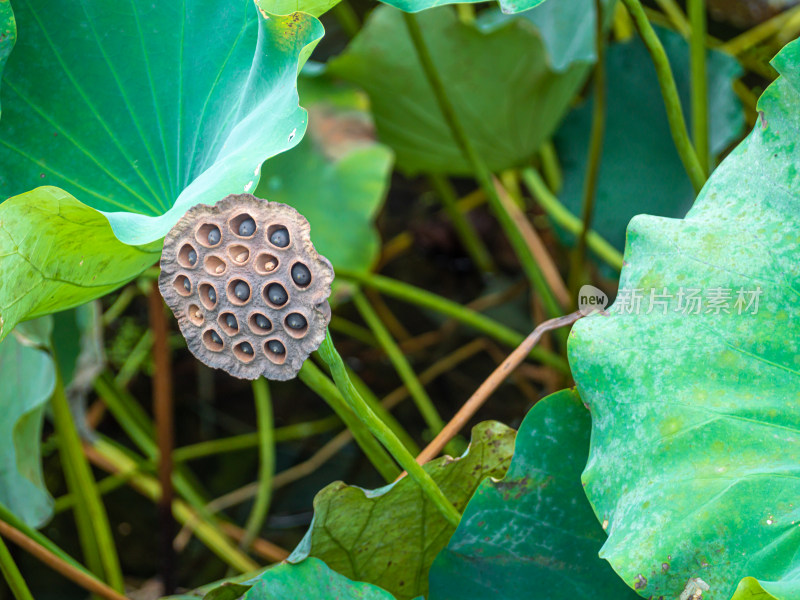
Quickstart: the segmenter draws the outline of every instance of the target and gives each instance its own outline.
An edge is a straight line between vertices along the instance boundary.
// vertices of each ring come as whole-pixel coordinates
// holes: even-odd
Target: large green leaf
[[[371,584],[352,581],[326,566],[324,562],[310,557],[298,565],[285,563],[267,571],[243,597],[243,600],[283,600],[289,598],[301,598],[311,600],[329,600],[333,599],[348,600],[394,600],[391,594]]]
[[[752,133],[717,168],[684,221],[640,216],[630,223],[620,292],[608,315],[587,316],[574,326],[568,354],[579,392],[590,408],[593,420],[592,445],[583,483],[598,517],[607,527],[608,539],[601,553],[630,586],[647,598],[677,598],[693,586],[705,599],[728,600],[743,577],[755,577],[772,596],[785,600],[800,598],[800,329],[800,123],[800,42],[794,41],[772,61],[782,76],[763,94],[758,104],[760,119]],[[694,288],[703,301],[699,310],[687,300]],[[745,580],[739,597],[747,597],[757,582]],[[634,291],[644,297],[637,312]],[[650,289],[659,295],[650,303]]]
[[[182,9],[168,2],[144,6],[137,3],[115,4],[113,11],[101,0],[61,6],[47,0],[28,0],[14,4],[21,37],[3,75],[4,114],[0,129],[0,198],[20,194],[0,205],[0,339],[20,320],[83,303],[125,283],[157,259],[156,246],[141,250],[124,244],[139,245],[158,240],[189,207],[199,202],[212,203],[230,193],[255,189],[263,160],[296,145],[306,131],[306,112],[298,106],[296,83],[297,71],[322,33],[321,23],[307,14],[273,17],[261,13],[250,0],[187,0]],[[42,184],[59,185],[65,192],[53,188],[28,190]]]
[[[268,14],[285,16],[297,12],[307,13],[315,17],[319,17],[339,3],[340,0],[258,0],[258,5]]]
[[[306,136],[297,147],[266,162],[262,168],[261,181],[255,195],[290,204],[309,220],[315,247],[337,267],[355,270],[368,270],[377,258],[381,240],[372,222],[382,203],[389,183],[392,161],[392,151],[374,141],[374,130],[363,94],[349,86],[332,84],[325,76],[304,76],[299,80],[301,101],[309,112],[309,128]]]
[[[326,566],[324,562],[315,558],[310,558],[298,564],[283,563],[268,569],[253,579],[238,582],[228,581],[212,587],[206,586],[193,593],[171,596],[169,600],[195,600],[201,598],[206,600],[276,600],[300,599],[307,600],[395,600],[391,594],[371,584],[352,581]]]
[[[2,385],[0,396],[0,503],[29,525],[35,527],[42,525],[51,515],[53,501],[44,485],[40,459],[40,442],[45,405],[55,387],[55,368],[50,355],[36,346],[49,338],[49,331],[39,332],[34,329],[30,331],[21,331],[19,336],[10,336],[0,344],[0,381]]]
[[[159,246],[139,247],[126,245],[119,241],[112,231],[108,221],[101,213],[87,207],[62,190],[52,187],[42,187],[0,203],[0,341],[6,336],[19,321],[78,305],[116,289],[155,261],[160,253]]]
[[[398,482],[373,491],[368,491],[339,482],[331,484],[318,493],[314,502],[314,519],[306,537],[288,560],[294,562],[313,556],[322,560],[336,571],[354,580],[373,583],[391,592],[399,599],[409,599],[427,593],[428,571],[434,559],[453,533],[453,529],[420,491],[418,485],[408,476]],[[511,459],[515,432],[498,422],[484,422],[473,428],[471,445],[466,455],[458,459],[444,457],[427,464],[425,468],[454,505],[461,511],[485,476],[501,477],[505,472]]]
[[[566,389],[542,400],[529,411],[517,434],[513,459],[503,480],[485,479],[464,511],[460,525],[447,546],[437,557],[430,571],[430,600],[517,600],[521,598],[608,600],[620,600],[637,597],[597,554],[606,537],[595,517],[583,491],[580,476],[588,454],[591,420],[577,393]]]
[[[554,130],[588,72],[588,61],[577,60],[557,71],[549,65],[546,46],[533,22],[525,18],[499,20],[491,15],[473,25],[460,23],[451,7],[442,7],[420,14],[418,20],[434,61],[452,100],[457,114],[479,152],[492,170],[499,170],[525,163]],[[369,94],[380,139],[395,150],[399,167],[408,173],[425,172],[468,174],[471,169],[454,141],[416,56],[400,12],[388,7],[378,7],[346,51],[329,64],[332,73],[359,85]],[[560,35],[570,39],[581,34],[565,26]],[[570,13],[577,20],[582,14]],[[572,11],[574,3],[566,4]]]
[[[682,164],[671,136],[662,97],[650,56],[637,36],[628,42],[613,44],[607,51],[608,90],[607,123],[596,195],[593,227],[620,250],[624,247],[626,225],[634,215],[643,213],[672,217],[683,217],[691,206],[696,194]],[[716,156],[736,140],[741,133],[744,122],[741,105],[732,87],[733,81],[741,75],[741,68],[734,58],[717,51],[707,53],[709,119],[711,151]],[[562,202],[576,214],[580,214],[592,115],[591,100],[570,113],[554,137],[564,174],[564,186],[560,195]],[[690,93],[688,45],[680,35],[658,28],[658,32],[670,60],[685,113],[689,115]]]
[[[380,0],[384,3],[407,12],[417,12],[438,6],[461,3],[476,3],[484,0]],[[516,13],[534,8],[545,2],[545,0],[498,0],[498,3],[504,13]],[[555,2],[549,4],[560,4],[566,0],[559,0]]]
[[[0,81],[6,61],[16,41],[16,25],[11,5],[9,0],[0,0]],[[2,106],[0,103],[0,115],[2,115]]]
[[[305,133],[306,113],[299,107],[295,83],[299,66],[323,32],[319,21],[304,14],[268,18],[249,0],[186,0],[181,7],[169,1],[145,6],[135,2],[115,4],[112,11],[104,0],[92,0],[63,6],[48,0],[28,0],[15,4],[20,40],[4,72],[5,115],[0,127],[0,190],[4,196],[19,194],[41,184],[57,185],[107,216],[117,236],[125,243],[141,244],[160,239],[187,209],[196,203],[213,203],[229,193],[255,190],[262,161],[297,144]]]

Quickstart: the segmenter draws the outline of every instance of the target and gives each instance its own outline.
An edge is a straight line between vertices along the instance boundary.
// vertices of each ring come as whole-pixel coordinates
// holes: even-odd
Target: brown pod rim
[[[305,360],[322,343],[331,315],[328,300],[334,275],[330,262],[316,251],[311,241],[309,222],[291,206],[258,198],[250,194],[233,194],[212,205],[197,205],[188,210],[167,234],[162,252],[159,288],[167,304],[173,312],[190,350],[201,362],[240,378],[252,380],[262,376],[275,380],[287,380],[295,377]],[[308,322],[302,330],[291,330],[286,324],[286,317],[296,311]],[[276,339],[284,348],[283,354],[272,351],[267,344]],[[259,316],[266,318],[271,326],[265,331],[260,329],[255,319]],[[273,282],[281,285],[273,289],[272,303],[267,290]],[[292,267],[299,263],[306,267],[292,274]],[[191,265],[189,247],[196,253],[195,262]],[[190,290],[186,290],[183,282],[188,280]],[[276,343],[271,347],[280,350]]]

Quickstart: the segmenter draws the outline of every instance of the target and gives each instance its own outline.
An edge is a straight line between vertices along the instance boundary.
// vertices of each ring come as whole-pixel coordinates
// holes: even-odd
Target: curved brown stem
[[[545,332],[569,325],[573,323],[584,315],[577,311],[568,315],[548,320],[540,324],[525,339],[490,375],[479,387],[441,431],[415,459],[419,464],[423,464],[440,454],[445,446],[467,423],[495,390],[528,355],[530,351],[539,341]]]

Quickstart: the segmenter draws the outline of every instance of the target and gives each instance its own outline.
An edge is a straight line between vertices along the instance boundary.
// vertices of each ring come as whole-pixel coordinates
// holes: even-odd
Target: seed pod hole
[[[296,262],[291,269],[291,276],[293,281],[299,288],[307,288],[311,282],[312,278],[311,272],[306,265],[300,262]]]
[[[198,305],[194,304],[190,304],[187,308],[186,314],[190,322],[196,326],[201,326],[204,321],[204,315],[202,311]]]
[[[205,308],[211,310],[216,306],[218,297],[217,296],[217,292],[214,286],[208,283],[202,283],[199,287],[199,293],[201,302]]]
[[[184,275],[179,275],[174,279],[173,286],[178,294],[184,297],[187,297],[191,295],[192,289],[191,283],[189,279]]]
[[[266,335],[272,328],[272,323],[266,316],[260,313],[254,313],[250,315],[248,322],[251,330],[258,335]]]
[[[267,240],[273,245],[279,248],[286,248],[290,246],[291,240],[288,229],[283,225],[276,224],[268,227],[267,232]]]
[[[274,282],[267,285],[264,289],[263,296],[268,305],[278,308],[282,307],[288,302],[289,298],[285,288],[279,283]]]
[[[222,259],[217,256],[210,255],[205,258],[204,265],[205,270],[209,275],[216,276],[220,276],[224,274],[227,269],[227,265]]]
[[[208,328],[203,334],[202,339],[205,346],[210,350],[216,352],[221,352],[224,348],[224,341],[217,331]]]
[[[178,254],[178,263],[185,268],[193,268],[197,264],[198,256],[196,249],[192,245],[187,243],[182,246]]]
[[[231,312],[221,313],[218,319],[219,324],[222,330],[230,337],[235,336],[239,331],[239,325],[236,316]]]
[[[276,339],[272,339],[265,342],[264,347],[264,351],[269,360],[276,364],[283,364],[286,359],[286,349],[283,343]]]
[[[308,329],[308,321],[304,315],[294,312],[288,315],[284,320],[284,324],[286,332],[293,337],[300,338],[304,336]]]
[[[254,265],[256,272],[262,275],[266,275],[274,271],[279,266],[279,260],[273,255],[266,253],[260,253],[256,258]]]
[[[229,226],[233,233],[240,237],[246,238],[250,238],[254,236],[257,230],[257,225],[255,219],[250,215],[246,213],[242,213],[230,219]]]
[[[228,282],[227,291],[228,298],[234,305],[241,306],[249,302],[251,295],[251,290],[249,284],[243,280],[239,279],[235,279]]]
[[[246,341],[242,341],[233,348],[233,352],[237,359],[243,362],[248,363],[252,361],[255,357],[254,349],[250,343]]]
[[[233,244],[228,249],[228,256],[235,264],[240,265],[244,265],[249,260],[250,254],[249,249],[245,246],[237,244]]]
[[[219,245],[222,238],[221,231],[217,225],[210,223],[205,223],[199,227],[196,233],[196,240],[202,245],[208,247],[215,247]]]

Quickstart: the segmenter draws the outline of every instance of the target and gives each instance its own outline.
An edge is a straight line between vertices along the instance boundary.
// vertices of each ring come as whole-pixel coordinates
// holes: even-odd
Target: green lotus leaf
[[[304,75],[299,79],[300,99],[309,112],[309,125],[307,135],[296,148],[275,157],[263,165],[260,183],[255,195],[292,205],[309,220],[315,247],[337,267],[355,270],[369,270],[377,259],[380,248],[380,239],[373,222],[387,192],[393,160],[392,150],[374,140],[374,129],[364,94],[351,86],[333,83],[324,75]]]
[[[737,598],[749,598],[758,587],[781,600],[800,598],[800,378],[800,190],[799,79],[800,41],[786,46],[772,63],[782,75],[764,93],[758,103],[760,118],[752,133],[717,167],[684,220],[639,216],[629,224],[619,295],[608,313],[584,318],[573,327],[568,356],[579,392],[591,411],[593,425],[590,454],[583,480],[598,519],[607,525],[608,538],[601,552],[630,587],[646,598],[701,597],[705,600],[729,600],[742,582]]]
[[[46,323],[37,323],[34,327],[11,336],[0,343],[0,380],[2,384],[0,419],[0,503],[31,527],[39,527],[51,516],[53,501],[44,484],[40,458],[40,444],[45,407],[55,387],[55,366],[50,355],[38,347],[39,342],[45,342],[49,335]],[[40,325],[46,326],[44,332],[39,329]]]
[[[62,190],[54,187],[42,187],[9,199],[0,204],[0,341],[21,321],[82,304],[118,288],[158,259],[161,248],[157,245],[138,247],[124,244],[115,236],[105,216],[83,204]]]
[[[606,537],[584,493],[580,478],[588,453],[592,419],[574,390],[564,390],[541,400],[528,413],[517,434],[513,459],[503,480],[485,479],[468,503],[459,526],[447,546],[437,557],[430,571],[430,600],[515,600],[522,598],[617,600],[637,597],[597,554]]]
[[[315,17],[319,17],[338,4],[341,0],[258,0],[258,6],[268,14],[286,16],[296,12],[300,12],[309,14]]]
[[[189,0],[183,12],[170,3],[116,5],[113,11],[101,0],[91,0],[65,10],[48,0],[36,0],[17,5],[16,20],[22,35],[4,73],[5,117],[0,127],[0,190],[7,197],[43,184],[58,186],[107,216],[118,239],[129,244],[144,244],[161,238],[187,209],[197,203],[213,203],[229,193],[255,190],[262,161],[297,144],[305,133],[306,113],[299,107],[295,83],[299,67],[322,34],[321,24],[311,16],[300,13],[286,17],[270,17],[258,10],[251,0]],[[33,64],[39,76],[31,77]]]
[[[632,217],[641,213],[677,218],[683,217],[694,201],[696,194],[675,148],[652,61],[643,43],[636,37],[627,42],[613,44],[607,50],[608,98],[607,124],[596,194],[593,227],[620,250],[624,248],[626,226]],[[742,69],[735,59],[719,51],[709,50],[707,56],[709,121],[711,152],[716,157],[740,137],[744,123],[743,108],[733,89],[733,81],[741,76]],[[564,185],[560,194],[561,201],[576,214],[580,214],[592,115],[592,102],[588,101],[570,113],[554,138],[564,174]],[[687,42],[677,34],[657,27],[657,32],[670,59],[685,114],[690,115],[689,51]]]
[[[435,557],[447,542],[454,530],[420,491],[418,485],[408,476],[397,482],[376,490],[368,491],[339,482],[332,483],[318,493],[314,501],[314,520],[305,538],[288,560],[296,563],[310,556],[319,558],[334,570],[351,579],[376,584],[401,600],[427,594],[428,571]],[[484,422],[473,428],[471,445],[467,453],[459,459],[443,457],[425,465],[426,470],[453,504],[461,511],[485,476],[500,477],[505,473],[513,452],[515,431],[497,422]]]
[[[418,21],[436,66],[455,108],[456,113],[479,153],[493,171],[525,164],[555,129],[588,74],[589,62],[583,59],[564,64],[567,55],[561,51],[560,71],[551,66],[547,47],[532,18],[499,19],[489,14],[472,25],[460,22],[451,7],[441,7],[419,14]],[[453,138],[419,62],[400,12],[389,7],[377,7],[345,52],[330,62],[329,72],[361,87],[369,94],[379,138],[395,151],[398,167],[407,173],[430,172],[467,175],[472,171]],[[564,25],[561,34],[570,41],[586,34],[584,29],[574,30]],[[569,16],[579,21],[584,17],[571,0]]]
[[[16,25],[11,5],[9,0],[0,0],[0,83],[2,76],[4,67],[7,59],[16,41]],[[2,115],[2,107],[0,104],[0,115]]]
[[[100,0],[65,6],[44,0],[15,4],[20,39],[3,73],[3,118],[0,124],[0,198],[14,197],[0,204],[0,340],[18,321],[83,303],[126,283],[157,259],[158,241],[187,209],[196,203],[213,203],[229,193],[255,190],[263,161],[298,144],[305,131],[307,115],[299,106],[296,85],[297,72],[322,34],[322,25],[311,15],[269,16],[250,1],[188,0],[183,13],[170,3],[116,5],[112,11]]]
[[[439,6],[460,3],[475,3],[483,0],[380,0],[384,3],[406,12],[414,13]],[[547,0],[498,0],[498,3],[504,13],[516,13],[528,10],[538,6]],[[550,4],[561,4],[565,0],[560,0]]]
[[[298,564],[282,563],[266,570],[255,578],[241,581],[227,581],[215,586],[206,586],[193,593],[170,597],[169,600],[238,600],[282,600],[298,598],[311,600],[395,600],[391,594],[371,584],[352,581],[331,569],[321,559],[309,558]]]

